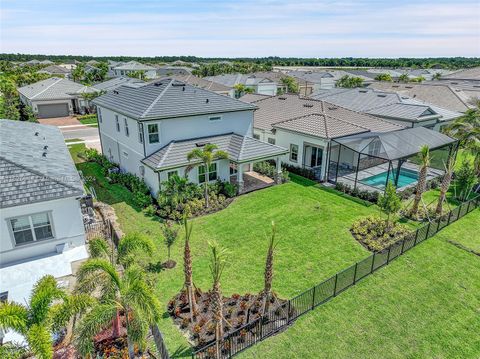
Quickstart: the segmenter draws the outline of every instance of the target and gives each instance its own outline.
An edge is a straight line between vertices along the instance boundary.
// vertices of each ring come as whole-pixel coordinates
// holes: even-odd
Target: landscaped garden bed
[[[398,241],[411,232],[411,229],[403,225],[397,223],[393,224],[382,218],[374,216],[369,216],[356,221],[351,228],[351,232],[354,238],[371,251],[380,251],[388,247]]]
[[[213,321],[212,304],[211,293],[196,290],[196,299],[198,310],[194,315],[194,319],[192,322],[186,291],[183,291],[175,296],[168,304],[168,311],[174,322],[187,336],[194,347],[201,348],[215,340],[215,325]],[[247,293],[243,295],[234,294],[229,297],[223,297],[223,315],[225,319],[224,330],[225,335],[229,334],[258,319],[262,316],[263,308],[263,302],[260,295]],[[272,296],[270,303],[269,312],[272,313],[275,321],[284,322],[287,320],[287,310],[285,307],[288,301]],[[236,340],[242,341],[242,334]]]

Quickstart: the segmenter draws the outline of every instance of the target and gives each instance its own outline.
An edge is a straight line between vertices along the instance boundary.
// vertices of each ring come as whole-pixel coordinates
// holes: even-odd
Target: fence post
[[[315,305],[315,300],[316,286],[313,287],[312,302],[312,310],[314,309]]]
[[[389,264],[390,256],[391,249],[392,245],[390,245],[388,249],[387,260],[387,265]]]
[[[376,252],[373,253],[372,262],[371,269],[371,273],[373,273],[374,267],[375,258]]]
[[[355,267],[353,279],[353,284],[356,284],[356,276],[357,272],[358,262],[356,262]]]
[[[461,210],[463,206],[463,204],[459,204],[461,205],[457,208],[459,209],[458,212],[456,220],[458,220],[460,217]]]
[[[419,229],[418,230],[417,228],[414,242],[414,246],[416,246],[418,237]]]
[[[469,213],[470,207],[470,205],[472,201],[470,201],[472,200],[468,201],[467,209],[466,213]]]
[[[404,252],[405,236],[404,239],[403,238],[402,243],[401,254],[405,253]]]
[[[452,215],[452,211],[450,211],[449,214],[447,222],[447,226],[451,224],[450,223]]]
[[[287,315],[287,323],[291,322],[290,321],[290,312],[291,300],[288,300],[288,304]]]
[[[336,292],[338,277],[338,272],[335,277],[334,291],[334,295],[332,296],[336,296]]]
[[[425,239],[429,238],[429,232],[431,225],[431,221],[430,223],[429,221],[428,226]]]

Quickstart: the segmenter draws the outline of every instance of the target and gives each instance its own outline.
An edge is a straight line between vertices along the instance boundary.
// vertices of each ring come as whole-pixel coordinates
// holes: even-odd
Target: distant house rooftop
[[[136,71],[143,71],[156,70],[156,68],[151,66],[140,63],[136,61],[132,61],[125,63],[115,67],[114,69],[117,70]]]
[[[230,87],[233,87],[238,84],[241,84],[253,86],[262,83],[274,83],[274,81],[268,78],[255,75],[241,74],[224,74],[215,76],[205,77],[205,79]]]
[[[92,101],[94,104],[105,107],[139,120],[170,118],[206,114],[250,110],[254,110],[256,106],[207,90],[187,84],[183,82],[170,78],[166,78],[152,82],[144,86],[137,88],[122,86],[115,90],[99,97]]]
[[[70,73],[70,70],[69,70],[64,67],[56,65],[50,65],[38,71],[40,73],[46,73],[56,75],[65,75]]]
[[[146,84],[147,83],[139,79],[128,77],[117,77],[106,81],[99,83],[93,85],[92,87],[102,91],[110,91],[114,90],[123,85],[133,87],[138,87],[142,86]]]
[[[57,127],[27,122],[4,120],[0,120],[0,179],[2,183],[0,187],[0,208],[16,206],[68,197],[79,196],[83,194],[83,185],[64,141],[63,135]]]
[[[19,93],[29,99],[41,100],[70,99],[75,97],[75,95],[82,93],[92,93],[97,91],[96,89],[62,78],[53,77],[48,79],[44,80],[22,87],[18,89]]]
[[[190,74],[188,75],[173,75],[169,77],[174,78],[179,81],[187,83],[191,85],[212,91],[217,92],[229,92],[232,88],[206,79],[195,76],[195,75]]]

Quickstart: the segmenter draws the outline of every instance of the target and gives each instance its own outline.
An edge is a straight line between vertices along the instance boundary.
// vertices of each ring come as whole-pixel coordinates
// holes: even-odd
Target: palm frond
[[[217,145],[212,143],[210,143],[206,144],[203,148],[203,152],[212,152],[216,149],[218,149],[218,146]]]
[[[27,327],[28,317],[28,312],[27,308],[20,304],[12,302],[5,302],[0,304],[0,329],[11,329],[21,334],[25,333]]]
[[[55,279],[52,275],[48,275],[41,278],[35,285],[32,291],[30,301],[29,318],[31,323],[41,324],[40,323],[47,319],[50,305],[52,304],[54,300],[64,298],[66,297],[66,293],[63,289],[59,288]]]
[[[76,348],[83,357],[84,357],[93,352],[93,340],[95,335],[112,323],[112,319],[116,313],[117,309],[117,304],[113,302],[104,303],[95,305],[92,310],[83,317],[77,328],[75,338],[74,340]]]
[[[58,331],[67,325],[72,316],[83,313],[89,308],[93,306],[97,302],[94,298],[86,294],[76,294],[68,296],[62,303],[53,304],[50,308],[49,314],[52,324],[52,328],[54,331]]]
[[[36,359],[51,359],[53,356],[53,345],[51,336],[47,326],[40,324],[33,324],[29,329],[26,335],[26,339],[28,343],[30,349],[35,355]]]
[[[228,159],[228,153],[226,151],[220,150],[218,151],[216,151],[213,156],[214,160],[224,159]]]
[[[119,262],[123,264],[131,264],[126,262],[132,262],[128,261],[128,257],[136,254],[140,250],[148,255],[152,255],[154,250],[154,246],[153,241],[149,238],[140,234],[136,233],[132,233],[124,236],[120,241],[118,247],[118,252]]]
[[[133,315],[129,321],[129,325],[127,329],[127,334],[130,340],[141,348],[146,348],[146,337],[148,333],[149,327],[148,322],[144,320],[141,316]]]
[[[94,238],[88,241],[88,248],[91,258],[98,258],[109,259],[111,256],[111,249],[107,242],[102,238]]]
[[[105,273],[111,281],[117,288],[121,289],[121,281],[120,277],[115,268],[109,261],[102,259],[90,259],[83,263],[80,267],[77,273],[77,276],[80,282],[87,276],[94,274]]]
[[[212,241],[208,243],[211,250],[210,263],[210,269],[213,281],[215,283],[219,281],[226,264],[226,258],[229,252],[224,248],[222,248],[216,241]]]
[[[195,148],[187,154],[187,160],[190,161],[194,159],[199,159],[200,161],[203,157],[203,151],[198,148]]]

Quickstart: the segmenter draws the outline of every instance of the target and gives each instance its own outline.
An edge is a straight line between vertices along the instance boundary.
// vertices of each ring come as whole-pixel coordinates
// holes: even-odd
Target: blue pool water
[[[418,172],[412,170],[402,169],[401,168],[398,180],[398,188],[404,187],[413,183],[418,180]],[[387,180],[388,171],[386,171],[360,180],[360,182],[370,186],[384,188]],[[389,181],[394,181],[394,175],[392,171],[389,177]]]

